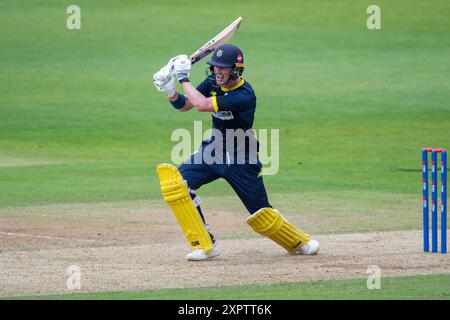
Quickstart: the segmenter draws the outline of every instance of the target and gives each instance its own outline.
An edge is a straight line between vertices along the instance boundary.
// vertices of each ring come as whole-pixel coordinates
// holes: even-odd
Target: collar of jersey
[[[239,83],[232,87],[227,88],[223,87],[221,87],[221,90],[227,92],[232,91],[242,86],[244,83],[245,82],[244,79],[241,79],[241,81]]]

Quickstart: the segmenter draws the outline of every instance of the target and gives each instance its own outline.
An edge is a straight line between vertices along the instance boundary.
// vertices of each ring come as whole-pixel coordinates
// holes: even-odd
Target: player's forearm
[[[211,98],[207,98],[201,93],[189,82],[183,82],[182,85],[188,99],[197,110],[203,112],[210,112],[214,111]]]
[[[187,98],[187,101],[184,107],[179,110],[179,111],[184,112],[186,112],[190,110],[194,107],[189,101]]]
[[[168,97],[169,100],[172,105],[177,109],[182,112],[184,112],[188,111],[193,108],[193,106],[189,99],[184,97],[183,95],[182,97],[180,96],[181,94],[177,92],[172,96]],[[180,98],[184,98],[181,100],[185,103],[181,104],[179,102]]]

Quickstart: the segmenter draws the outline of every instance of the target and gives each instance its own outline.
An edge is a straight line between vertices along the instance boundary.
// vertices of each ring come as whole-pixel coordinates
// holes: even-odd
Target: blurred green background
[[[151,76],[173,56],[183,53],[190,54],[239,16],[244,16],[242,26],[231,42],[243,48],[246,64],[245,79],[253,85],[258,98],[255,128],[280,129],[280,169],[277,175],[264,177],[269,195],[279,199],[286,193],[301,201],[303,192],[317,192],[319,200],[345,194],[350,204],[365,195],[368,204],[383,205],[383,199],[393,194],[411,202],[404,209],[416,206],[420,213],[420,149],[427,146],[450,148],[450,3],[446,1],[376,1],[381,9],[381,30],[367,30],[367,8],[373,1],[199,1],[192,3],[181,1],[76,1],[81,8],[81,30],[67,30],[66,25],[68,1],[8,1],[0,2],[0,206],[25,206],[38,204],[156,199],[161,197],[155,169],[159,162],[170,162],[170,152],[175,143],[169,140],[175,128],[186,128],[193,132],[193,120],[202,120],[204,130],[210,126],[210,115],[193,111],[186,113],[177,112],[167,102],[165,96],[154,89]],[[222,181],[201,188],[201,195],[233,195],[233,191]],[[203,79],[205,64],[202,60],[192,68],[192,81],[197,84]]]

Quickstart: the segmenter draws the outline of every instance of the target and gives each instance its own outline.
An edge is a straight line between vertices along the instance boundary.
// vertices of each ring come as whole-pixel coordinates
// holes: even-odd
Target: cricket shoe
[[[318,253],[320,246],[319,247],[319,242],[315,240],[311,240],[301,247],[299,249],[297,252],[297,254],[302,255],[315,255]]]
[[[201,249],[196,249],[192,252],[188,254],[187,255],[186,257],[188,261],[203,261],[208,260],[220,255],[222,253],[215,242],[213,245],[213,249],[208,252],[206,252]]]

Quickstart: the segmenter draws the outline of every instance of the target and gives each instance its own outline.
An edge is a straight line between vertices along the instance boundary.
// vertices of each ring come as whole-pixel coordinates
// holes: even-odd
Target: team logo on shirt
[[[234,118],[234,117],[231,111],[220,111],[218,112],[213,112],[212,115],[214,117],[223,120],[233,120]]]

